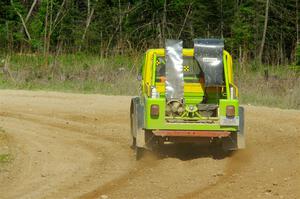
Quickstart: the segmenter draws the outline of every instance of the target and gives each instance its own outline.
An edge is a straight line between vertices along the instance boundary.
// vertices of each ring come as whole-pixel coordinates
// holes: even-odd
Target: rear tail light
[[[230,106],[226,106],[226,117],[234,117],[235,115],[235,107],[232,105],[228,105]]]
[[[159,115],[159,106],[157,105],[151,105],[151,108],[150,113],[152,117],[158,117]]]

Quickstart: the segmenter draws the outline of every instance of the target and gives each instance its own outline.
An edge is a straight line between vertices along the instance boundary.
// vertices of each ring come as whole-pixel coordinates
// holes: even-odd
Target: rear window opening
[[[204,74],[200,67],[198,63],[194,58],[195,57],[183,57],[183,72],[184,82],[189,83],[204,83]],[[166,62],[165,57],[157,57],[156,62],[156,77],[155,81],[157,82],[164,83],[166,80]]]

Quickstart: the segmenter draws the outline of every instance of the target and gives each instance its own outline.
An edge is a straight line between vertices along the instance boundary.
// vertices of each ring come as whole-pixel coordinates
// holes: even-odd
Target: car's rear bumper
[[[164,137],[216,137],[220,138],[222,137],[226,137],[230,136],[230,132],[228,131],[198,131],[186,130],[188,131],[182,130],[155,130],[153,131],[152,131],[154,135]]]

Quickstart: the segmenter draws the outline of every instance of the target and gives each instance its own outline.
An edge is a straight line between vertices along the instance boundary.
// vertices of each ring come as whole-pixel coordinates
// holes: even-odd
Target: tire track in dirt
[[[135,168],[131,170],[126,174],[119,177],[103,185],[102,185],[95,189],[78,197],[78,199],[94,199],[98,198],[102,195],[104,195],[112,192],[117,190],[118,189],[122,188],[122,185],[124,185],[128,183],[132,178],[136,178],[142,175],[144,171],[148,168],[154,168],[158,166],[158,161],[152,160],[151,160],[146,161],[138,162],[136,168]]]
[[[15,190],[23,190],[20,183],[24,183],[25,188],[26,186],[26,182],[31,179],[27,177],[32,173],[36,175],[35,170],[39,171],[43,173],[42,171],[46,165],[44,163],[48,164],[49,160],[49,154],[41,156],[38,160],[36,157],[38,155],[34,153],[40,153],[42,154],[49,150],[54,154],[49,145],[44,146],[48,137],[43,135],[36,136],[38,133],[38,129],[41,129],[40,124],[34,125],[37,131],[30,130],[30,128],[25,128],[20,131],[15,131],[24,133],[28,130],[34,136],[28,136],[28,138],[22,136],[23,141],[17,140],[10,144],[15,144],[19,145],[16,156],[18,161],[16,163],[17,168],[16,169],[18,175],[12,175],[15,179],[11,185],[12,186],[18,188]],[[68,137],[61,139],[60,136],[59,141],[56,145],[63,145],[68,146],[73,143],[78,147],[75,148],[79,149],[77,154],[81,154],[80,152],[87,151],[86,155],[90,156],[91,155],[95,157],[99,156],[99,154],[95,152],[92,145],[83,145],[84,140],[80,141],[73,140],[71,144]],[[32,126],[32,121],[29,121],[12,118],[7,118],[5,129],[8,133],[14,131],[13,127],[13,123],[18,123],[21,121],[24,125],[28,126]],[[41,184],[32,184],[33,187],[38,186],[36,189],[45,194],[45,198],[49,191],[48,188],[51,183],[60,183],[58,182],[49,181],[48,185],[43,183]],[[29,192],[33,192],[30,197],[26,196],[28,194],[24,192],[24,196],[21,198],[40,198],[40,196],[34,194],[32,187]],[[92,177],[94,175],[86,176],[80,174],[78,177],[78,181],[83,181]],[[10,195],[15,195],[7,198],[19,198],[22,196],[12,193]],[[47,179],[48,173],[42,174],[42,178]],[[35,164],[40,161],[42,164]],[[36,139],[30,139],[30,137],[34,137]],[[5,199],[9,194],[5,194]],[[61,189],[58,186],[56,190]],[[25,155],[26,159],[22,158]],[[43,124],[42,126],[43,130],[44,128]],[[52,196],[48,198],[53,198]],[[61,162],[57,162],[58,164]],[[86,157],[83,158],[86,159]],[[99,160],[95,159],[94,160]]]
[[[133,169],[130,170],[126,173],[104,184],[89,192],[84,194],[77,198],[84,199],[97,198],[103,194],[109,193],[122,187],[122,185],[127,183],[131,179],[140,176],[143,172],[145,170],[149,168],[154,168],[158,165],[157,161],[148,159],[142,162],[137,162]],[[11,112],[7,110],[0,113],[0,117],[5,117],[28,121],[30,122],[37,123],[40,125],[50,126],[53,128],[57,128],[70,131],[77,133],[88,132],[88,129],[92,130],[88,134],[92,135],[95,133],[91,133],[95,130],[90,127],[82,127],[78,125],[68,123],[68,125],[65,124],[65,121],[58,122],[56,117],[55,121],[51,121],[51,119],[46,116],[40,114],[37,116],[34,114],[25,113],[18,111]],[[114,143],[116,140],[113,138],[108,136],[102,135],[101,139]],[[105,158],[104,158],[103,162],[109,158],[108,154],[102,153]],[[130,147],[126,144],[119,145],[124,149]],[[69,121],[73,121],[71,117],[66,117]],[[85,120],[85,122],[92,123],[92,120]],[[78,118],[76,117],[75,121],[78,122]],[[80,142],[81,146],[85,142]],[[92,146],[85,145],[89,148]],[[84,118],[87,119],[87,117]]]
[[[159,159],[145,159],[140,162],[135,161],[133,152],[130,148],[129,116],[128,111],[131,97],[71,94],[46,92],[8,91],[0,91],[0,125],[11,139],[11,146],[16,148],[17,157],[11,171],[11,179],[6,181],[0,176],[0,194],[4,199],[25,198],[75,198],[84,199],[101,198],[101,195],[106,195],[110,198],[209,198],[213,199],[224,198],[299,198],[300,170],[300,111],[284,110],[250,106],[246,106],[247,149],[236,153],[229,157],[214,159],[208,150],[194,146],[164,146],[163,153],[164,157]],[[46,177],[40,176],[46,172]]]
[[[82,134],[82,132],[87,131],[88,126],[84,128],[83,128],[78,125],[74,124],[70,125],[64,121],[58,122],[52,121],[52,123],[49,123],[50,120],[51,122],[51,118],[45,118],[45,121],[41,120],[41,116],[40,116],[36,118],[34,114],[28,114],[20,112],[12,112],[7,111],[3,112],[0,112],[0,116],[5,117],[15,118],[16,119],[29,121],[35,123],[41,124],[47,126],[52,126],[50,127],[66,130],[71,131],[73,132]],[[114,138],[103,135],[100,138],[111,142],[114,142],[115,140]],[[91,130],[89,134],[91,136],[94,129],[92,129],[90,128]],[[126,145],[124,143],[122,147],[129,147]]]
[[[222,198],[239,198],[235,192],[234,195],[226,194],[226,192],[233,193],[231,189],[232,185],[231,183],[235,181],[245,181],[236,178],[241,178],[247,176],[251,176],[255,172],[259,173],[262,169],[262,165],[268,164],[263,161],[261,165],[257,165],[257,159],[265,153],[265,161],[272,157],[275,159],[280,158],[279,153],[274,152],[279,149],[282,151],[290,151],[286,155],[288,156],[293,155],[293,150],[289,149],[292,140],[292,147],[295,150],[294,144],[300,143],[300,139],[295,137],[297,130],[300,134],[300,112],[276,109],[274,111],[271,109],[263,107],[258,108],[254,107],[247,107],[248,111],[246,119],[248,124],[246,124],[247,135],[247,147],[245,150],[241,150],[237,152],[230,158],[224,170],[224,174],[216,182],[209,185],[201,187],[190,192],[185,193],[175,198],[179,199],[188,198],[205,198],[209,197],[214,198],[220,198],[220,195],[223,195]],[[249,195],[243,198],[266,198],[270,197],[274,188],[267,185],[259,185],[259,188],[250,189],[249,193],[257,191],[260,188],[265,186],[267,187],[263,193],[259,193],[256,197]],[[293,195],[286,198],[299,198],[293,194],[300,196],[298,192],[293,191],[288,193],[287,195]],[[272,172],[276,166],[276,164],[274,164],[269,167],[270,170],[266,170],[265,173]],[[249,189],[250,184],[246,180],[245,185],[239,185],[242,190],[245,186]],[[300,171],[300,167],[297,165],[295,173],[291,174],[293,176]],[[275,193],[275,196],[281,198],[285,198],[284,195],[280,195],[279,193]],[[297,181],[296,185],[300,183],[299,173],[295,180]],[[272,182],[271,186],[276,186],[280,183],[276,183]],[[253,184],[257,184],[254,178],[248,180],[250,181],[254,180]],[[256,168],[255,168],[248,165],[256,164]],[[255,176],[257,181],[261,180],[259,177]],[[300,159],[298,155],[298,158],[294,158],[297,162]],[[291,173],[295,168],[294,164],[294,169],[289,169]],[[258,114],[259,111],[265,114]],[[224,189],[224,193],[219,191]],[[283,129],[287,130],[285,133]],[[283,179],[289,179],[289,177]],[[286,187],[286,182],[284,182],[284,183]],[[299,155],[300,153],[296,152]]]

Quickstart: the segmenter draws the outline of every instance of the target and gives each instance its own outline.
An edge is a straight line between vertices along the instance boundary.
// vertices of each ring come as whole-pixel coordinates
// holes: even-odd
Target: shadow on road
[[[220,146],[211,144],[209,145],[185,143],[176,144],[172,143],[173,144],[167,144],[161,145],[155,148],[152,153],[156,154],[160,159],[169,158],[177,158],[181,160],[186,161],[194,159],[212,157],[210,158],[217,159],[223,159],[227,157],[229,157],[234,153],[230,151],[224,151]]]

